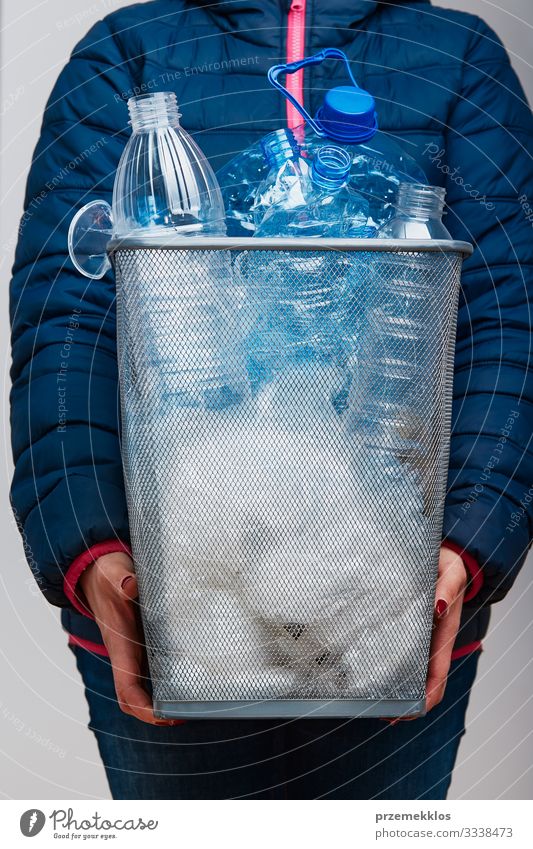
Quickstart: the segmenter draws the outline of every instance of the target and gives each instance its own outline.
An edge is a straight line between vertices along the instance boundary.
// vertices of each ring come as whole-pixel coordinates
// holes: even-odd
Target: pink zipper
[[[292,0],[288,14],[287,33],[287,64],[304,59],[305,39],[305,18],[306,0]],[[285,84],[288,91],[297,99],[299,103],[303,103],[303,68],[295,73],[287,75]],[[287,100],[286,110],[288,127],[292,129],[302,123],[302,117],[296,108]]]

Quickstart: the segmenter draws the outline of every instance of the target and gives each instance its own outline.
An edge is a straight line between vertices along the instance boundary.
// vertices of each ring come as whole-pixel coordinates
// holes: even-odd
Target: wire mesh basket
[[[472,248],[461,242],[389,242],[385,240],[181,239],[160,243],[122,241],[111,244],[117,287],[117,322],[122,418],[122,450],[133,548],[156,714],[168,717],[396,716],[423,712],[433,606],[447,474],[456,316],[462,259]]]

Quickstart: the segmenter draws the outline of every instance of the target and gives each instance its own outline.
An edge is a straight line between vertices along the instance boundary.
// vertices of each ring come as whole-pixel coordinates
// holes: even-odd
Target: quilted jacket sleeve
[[[117,364],[115,337],[114,282],[110,273],[104,280],[90,281],[77,274],[67,255],[67,231],[72,215],[82,204],[99,197],[110,200],[115,169],[128,136],[126,103],[122,94],[132,87],[130,71],[108,20],[97,23],[74,51],[57,82],[49,100],[29,175],[10,292],[10,310],[12,326],[12,381],[11,404],[12,446],[15,468],[10,496],[30,567],[49,602],[62,606],[70,605],[63,591],[63,574],[77,555],[96,543],[116,538],[128,542],[129,534],[118,437]]]
[[[531,541],[533,514],[533,392],[531,316],[531,286],[533,271],[533,122],[524,94],[499,39],[481,20],[476,20],[464,69],[463,86],[448,120],[446,148],[448,204],[450,208],[447,223],[454,236],[474,242],[475,254],[465,263],[458,326],[449,486],[445,515],[445,536],[475,557],[484,572],[484,583],[475,604],[501,599],[510,588],[522,564]]]

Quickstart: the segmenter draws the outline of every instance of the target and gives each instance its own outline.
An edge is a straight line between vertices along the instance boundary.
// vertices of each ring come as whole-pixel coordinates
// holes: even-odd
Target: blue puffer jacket
[[[130,540],[119,448],[113,276],[90,283],[75,272],[67,255],[67,228],[74,211],[92,198],[111,196],[115,167],[129,135],[126,98],[141,91],[172,90],[177,94],[184,126],[194,134],[216,169],[243,147],[286,122],[285,101],[266,83],[267,68],[287,58],[287,25],[290,0],[161,0],[120,9],[95,25],[74,51],[49,99],[28,182],[11,289],[12,347],[12,440],[15,465],[12,500],[30,565],[48,601],[63,607],[63,624],[76,637],[101,642],[96,624],[76,611],[64,586],[64,573],[94,544]],[[454,397],[454,421],[444,535],[481,566],[483,585],[465,607],[459,645],[479,640],[488,626],[488,602],[501,599],[510,588],[529,548],[533,515],[533,388],[529,294],[533,269],[533,123],[526,99],[497,36],[477,17],[434,7],[426,0],[381,3],[369,0],[306,0],[303,50],[306,56],[330,45],[348,53],[356,79],[376,95],[381,128],[394,134],[424,168],[431,182],[446,186],[449,209],[446,225],[456,238],[474,242],[476,249],[464,268],[457,343]],[[312,114],[342,69],[332,61],[304,71],[304,101]]]

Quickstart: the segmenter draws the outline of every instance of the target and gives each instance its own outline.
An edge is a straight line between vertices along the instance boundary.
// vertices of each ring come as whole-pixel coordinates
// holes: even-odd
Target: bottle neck
[[[175,94],[171,92],[157,92],[129,98],[128,107],[132,129],[134,133],[159,128],[179,126],[180,115]]]
[[[446,190],[443,188],[419,184],[404,183],[400,185],[399,189],[397,206],[399,215],[408,218],[426,221],[432,219],[441,220],[444,209]]]
[[[285,161],[298,158],[300,154],[299,146],[292,131],[283,129],[268,134],[261,142],[261,144],[265,158],[270,167],[280,167]]]
[[[351,157],[346,150],[335,145],[326,145],[318,149],[313,159],[311,170],[311,178],[314,183],[321,188],[332,191],[338,190],[345,184],[350,172],[352,162]]]

